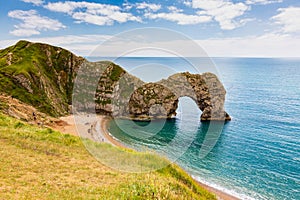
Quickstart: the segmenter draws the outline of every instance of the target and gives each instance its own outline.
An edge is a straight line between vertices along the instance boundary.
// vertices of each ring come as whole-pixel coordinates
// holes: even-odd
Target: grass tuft
[[[0,199],[175,199],[216,199],[215,196],[205,190],[195,183],[185,172],[175,165],[171,164],[164,168],[157,171],[146,173],[126,173],[111,169],[99,162],[86,151],[80,138],[74,136],[63,134],[48,128],[40,128],[36,126],[29,125],[0,113],[0,161],[1,165],[0,172]],[[89,143],[94,145],[96,149],[106,153],[111,152],[116,153],[114,159],[122,159],[124,161],[136,158],[148,159],[149,165],[151,165],[151,160],[157,162],[167,162],[165,159],[145,153],[139,153],[132,150],[128,151],[103,143],[100,144],[89,141]]]

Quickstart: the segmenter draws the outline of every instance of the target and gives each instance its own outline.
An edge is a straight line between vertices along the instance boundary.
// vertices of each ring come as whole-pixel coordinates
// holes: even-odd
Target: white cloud
[[[113,20],[106,16],[101,16],[88,13],[81,12],[77,12],[73,14],[72,17],[77,20],[76,23],[80,23],[84,22],[93,24],[101,26],[106,25],[113,25]]]
[[[56,46],[59,46],[69,50],[77,55],[84,56],[88,56],[90,53],[92,51],[99,45],[103,42],[111,38],[113,36],[107,35],[65,35],[67,36],[46,37],[38,37],[22,38],[29,41],[34,42],[45,43]],[[19,38],[14,40],[1,40],[0,43],[0,49],[3,49],[9,46],[13,45],[18,42]]]
[[[300,37],[278,34],[271,34],[273,33],[260,36],[229,38],[214,38],[202,40],[196,40],[195,42],[197,43],[207,52],[208,56],[215,57],[289,57],[299,57],[300,47]],[[27,38],[29,41],[46,43],[57,46],[60,46],[69,50],[80,56],[88,56],[104,41],[113,37],[109,35],[69,35],[67,36],[32,38]],[[107,47],[108,48],[119,52],[108,52],[114,55],[121,55],[117,53],[122,52],[122,48],[126,49],[130,48],[134,49],[141,46],[156,46],[153,43],[145,44],[138,41],[133,41],[124,43],[125,41],[118,43],[111,48]],[[181,47],[186,50],[187,41],[184,40],[180,41],[174,41],[165,41],[163,46],[172,46],[177,49],[179,45]],[[18,41],[16,40],[0,40],[0,48],[2,49],[14,44]],[[192,48],[185,56],[195,56]],[[159,56],[156,54],[151,55],[144,55],[147,56]]]
[[[12,35],[18,36],[22,36],[27,37],[34,35],[39,35],[40,33],[39,31],[32,29],[16,29],[10,32]]]
[[[64,36],[49,37],[33,38],[29,38],[30,41],[37,42],[43,42],[58,46],[63,46],[73,44],[85,44],[98,45],[104,41],[109,39],[113,36],[107,35],[68,35]]]
[[[198,45],[204,49],[208,56],[213,57],[299,57],[300,47],[300,37],[276,34],[266,34],[259,36],[227,38],[215,38],[200,40],[194,40]],[[128,52],[128,49],[147,49],[143,47],[161,47],[157,49],[166,49],[184,57],[205,56],[207,55],[204,53],[198,52],[192,42],[186,39],[174,38],[175,40],[166,37],[164,40],[156,41],[141,40],[133,41],[118,41],[118,43],[111,43],[111,46],[108,45],[103,48],[98,48],[92,55],[96,55],[119,56],[124,54],[121,52]],[[142,54],[145,56],[171,56],[168,52],[161,51],[154,54]],[[140,51],[135,51],[129,56],[140,56]]]
[[[257,20],[256,18],[244,18],[240,20],[239,19],[239,24],[242,26],[248,23],[249,22],[251,22]]]
[[[280,58],[289,57],[295,57],[299,58],[300,46],[300,37],[295,37],[286,35],[269,33],[259,36],[231,38],[222,38],[202,40],[197,40],[198,44],[202,46],[205,49],[209,56],[220,57],[282,57]]]
[[[44,2],[44,0],[20,0],[26,3],[31,3],[35,5],[42,5]]]
[[[16,36],[27,36],[36,35],[40,34],[41,31],[45,31],[50,30],[57,31],[65,27],[62,23],[56,20],[48,18],[48,17],[41,16],[34,10],[25,11],[21,10],[13,10],[15,11],[10,11],[8,14],[9,17],[21,20],[22,21],[19,25],[15,25],[15,30],[11,31],[10,33]]]
[[[145,16],[146,17],[150,19],[162,19],[171,21],[176,22],[180,25],[187,25],[203,23],[211,21],[211,17],[210,16],[200,15],[189,15],[181,13],[172,12],[170,13],[146,13]]]
[[[275,20],[275,23],[281,25],[282,27],[282,32],[287,33],[293,33],[300,32],[300,7],[290,7],[286,8],[282,8],[278,9],[279,13],[278,15],[272,17],[273,20]]]
[[[188,0],[184,0],[183,3],[185,5],[189,7],[193,6],[192,5],[192,1]]]
[[[183,10],[178,8],[174,6],[170,6],[169,5],[168,10],[172,12],[178,12],[176,13],[183,12]]]
[[[136,9],[139,9],[146,10],[144,9],[155,12],[159,10],[160,8],[161,10],[161,5],[157,4],[153,4],[144,2],[140,3],[136,3]]]
[[[192,3],[192,7],[196,9],[199,9],[198,14],[201,15],[208,15],[212,17],[218,22],[219,22],[221,29],[226,30],[231,30],[240,26],[241,25],[237,20],[236,22],[235,18],[242,16],[246,11],[250,9],[250,7],[243,3],[234,3],[230,1],[226,0],[193,0]]]
[[[71,16],[75,19],[78,24],[84,22],[102,26],[103,25],[113,25],[114,22],[123,23],[129,21],[134,21],[141,22],[141,19],[127,12],[122,12],[121,8],[117,6],[113,5],[85,2],[74,2],[68,1],[64,2],[49,3],[43,7],[51,11],[66,13]]]
[[[133,4],[131,4],[126,1],[126,3],[125,1],[122,5],[124,10],[128,11],[129,10],[133,8]]]
[[[171,21],[176,22],[181,25],[197,24],[202,23],[209,22],[213,20],[217,21],[220,25],[220,28],[224,30],[231,30],[243,25],[250,20],[244,19],[236,19],[239,17],[243,16],[246,11],[250,10],[250,6],[243,3],[234,3],[229,0],[185,0],[181,2],[187,6],[194,8],[195,14],[189,14],[183,13],[183,10],[176,7],[172,6],[167,7],[170,13],[164,12],[158,13],[154,13],[149,11],[145,13],[144,17],[151,19],[163,19]]]
[[[246,4],[250,4],[248,5],[253,4],[265,5],[275,3],[280,3],[284,1],[282,0],[246,0]]]
[[[72,2],[69,1],[65,2],[61,2],[49,3],[43,7],[45,7],[45,8],[51,11],[58,12],[67,13],[71,15],[73,11],[77,8],[79,8],[83,5],[76,2]]]

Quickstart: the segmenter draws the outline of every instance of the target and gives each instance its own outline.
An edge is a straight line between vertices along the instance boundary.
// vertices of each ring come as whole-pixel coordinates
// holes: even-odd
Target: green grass
[[[25,41],[20,41],[15,45],[0,51],[0,91],[16,98],[35,107],[40,111],[52,116],[60,116],[66,113],[68,106],[71,102],[71,97],[73,89],[74,69],[69,66],[70,62],[74,65],[79,66],[80,62],[80,58],[75,56],[70,52],[61,48],[39,43],[32,43]],[[32,93],[29,92],[14,78],[19,75],[22,75],[30,82],[30,86],[33,91]],[[11,53],[12,57],[11,65],[7,64],[8,53]],[[56,102],[57,98],[61,101]],[[49,96],[50,93],[53,96]]]
[[[113,103],[112,102],[112,100],[111,99],[101,100],[97,99],[96,98],[95,103],[104,105],[109,104]]]
[[[159,170],[146,173],[126,173],[111,169],[99,162],[87,152],[80,138],[73,136],[60,133],[47,128],[41,128],[29,125],[15,119],[6,116],[0,113],[0,199],[215,199],[215,197],[195,183],[186,173],[174,164],[170,164]],[[126,150],[114,147],[108,144],[97,144],[85,139],[85,143],[90,145],[103,154],[110,154],[111,160],[122,160],[129,163],[137,159],[143,162],[145,166],[152,166],[158,163],[166,164],[166,160],[152,154],[144,153],[139,153],[132,150]]]
[[[118,81],[121,75],[125,72],[124,69],[123,70],[120,66],[113,64],[112,63],[113,67],[113,68],[110,74],[110,79],[113,81]]]
[[[7,109],[8,107],[8,106],[5,102],[1,102],[0,100],[0,110]]]
[[[25,88],[21,87],[15,82],[10,78],[5,75],[1,74],[1,71],[0,74],[0,92],[2,92],[11,95],[11,96],[31,105],[36,106],[36,108],[42,112],[53,115],[55,115],[55,113],[53,109],[49,103],[44,103],[48,101],[46,97],[43,93],[39,93],[39,95],[35,94],[30,94]],[[0,110],[2,109],[0,105]]]

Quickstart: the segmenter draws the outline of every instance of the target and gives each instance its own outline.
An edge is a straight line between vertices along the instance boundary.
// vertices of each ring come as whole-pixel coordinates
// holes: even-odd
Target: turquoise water
[[[209,133],[218,140],[211,151],[203,158],[200,150],[207,135],[209,124],[199,122],[200,112],[193,101],[188,98],[181,98],[177,118],[169,121],[153,121],[150,126],[147,122],[132,122],[124,120],[112,121],[109,128],[114,137],[122,141],[129,146],[138,149],[153,149],[173,160],[191,174],[194,178],[244,199],[300,199],[300,70],[300,60],[294,59],[262,59],[234,58],[230,59],[220,58],[213,59],[220,77],[227,91],[226,110],[232,117],[232,121],[225,124],[214,124],[218,128],[223,128],[221,134]],[[158,63],[169,66],[175,71],[185,71],[184,63],[176,58],[122,58],[115,61],[129,71],[144,63]],[[166,77],[169,72],[161,73],[161,77]],[[159,131],[152,127],[164,127]],[[145,136],[140,138],[141,134]]]

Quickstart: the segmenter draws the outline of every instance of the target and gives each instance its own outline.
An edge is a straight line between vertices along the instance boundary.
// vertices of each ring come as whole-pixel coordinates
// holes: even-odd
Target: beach
[[[109,133],[108,128],[109,122],[111,119],[111,117],[102,115],[97,115],[97,121],[95,121],[91,123],[84,123],[77,120],[76,123],[73,115],[62,117],[58,119],[60,120],[53,125],[50,126],[50,127],[65,134],[69,134],[77,136],[81,136],[87,134],[86,133],[90,133],[92,135],[93,135],[97,134],[97,138],[96,140],[94,136],[89,138],[97,141],[109,143],[115,146],[117,146],[123,148],[129,148],[127,147],[117,140]],[[207,185],[196,180],[197,183],[207,190],[211,192],[217,196],[217,199],[222,200],[238,200],[238,198],[224,192],[220,190]],[[85,131],[85,134],[81,133],[81,131]]]
[[[110,133],[109,133],[107,129],[107,125],[109,124],[110,117],[102,115],[97,115],[97,121],[90,122],[86,123],[87,122],[80,122],[78,119],[75,124],[75,119],[73,115],[68,115],[70,116],[60,117],[58,122],[56,122],[52,125],[50,127],[56,130],[66,134],[70,134],[76,136],[83,136],[87,134],[91,135],[92,136],[87,138],[94,140],[98,142],[104,142],[112,144],[112,145],[124,148],[128,148],[127,147],[112,137]],[[97,138],[93,137],[91,137],[97,134]]]

